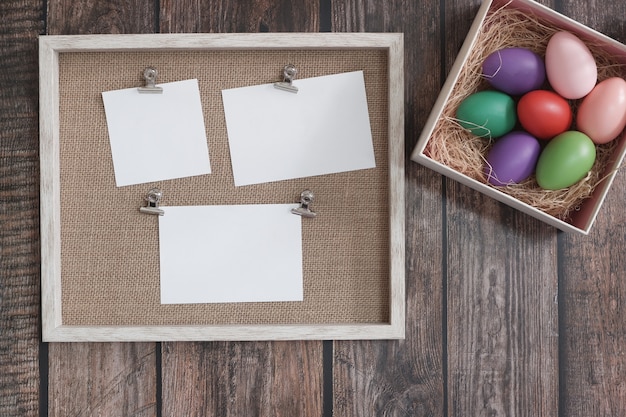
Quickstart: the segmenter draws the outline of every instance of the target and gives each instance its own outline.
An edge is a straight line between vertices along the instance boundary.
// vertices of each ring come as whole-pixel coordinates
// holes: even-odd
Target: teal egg
[[[456,113],[456,117],[462,126],[476,136],[488,138],[496,138],[504,135],[512,131],[517,121],[516,108],[513,98],[506,94],[498,91],[488,90],[472,94],[463,100],[459,106]]]
[[[550,140],[540,155],[536,167],[536,179],[541,188],[549,190],[557,190],[569,187],[581,180],[591,169],[595,161],[596,155],[596,149],[592,140],[586,135],[577,131],[567,131],[557,136]]]

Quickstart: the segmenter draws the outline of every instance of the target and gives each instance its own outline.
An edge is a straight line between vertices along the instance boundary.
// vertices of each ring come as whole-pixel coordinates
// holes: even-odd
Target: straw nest
[[[508,47],[521,47],[529,49],[543,57],[550,37],[559,29],[533,16],[514,9],[503,7],[488,14],[481,28],[473,48],[462,70],[425,150],[427,156],[457,171],[483,183],[489,185],[483,173],[486,156],[494,140],[477,137],[462,128],[455,118],[456,110],[463,99],[473,93],[490,88],[481,75],[482,62],[491,52]],[[573,210],[578,210],[585,199],[589,198],[600,181],[609,174],[605,171],[617,145],[615,140],[604,145],[596,146],[596,160],[590,172],[580,181],[571,187],[560,190],[544,190],[539,187],[534,175],[522,183],[496,187],[501,191],[550,215],[567,222]],[[624,77],[626,73],[626,68],[614,60],[600,45],[584,40],[596,60],[599,81],[615,76]],[[570,104],[575,113],[580,100],[569,100]]]

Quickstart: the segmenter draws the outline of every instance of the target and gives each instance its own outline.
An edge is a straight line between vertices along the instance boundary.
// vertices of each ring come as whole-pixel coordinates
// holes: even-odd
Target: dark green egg
[[[486,90],[472,94],[462,101],[457,110],[456,116],[459,123],[473,134],[480,137],[491,138],[497,138],[510,132],[514,127],[517,120],[515,103],[512,97],[502,92],[490,90]]]

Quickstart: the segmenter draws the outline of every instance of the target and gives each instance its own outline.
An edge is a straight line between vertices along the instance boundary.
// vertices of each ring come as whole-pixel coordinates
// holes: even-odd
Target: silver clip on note
[[[314,200],[314,194],[310,190],[306,190],[301,193],[300,200],[300,207],[294,208],[290,211],[294,214],[304,217],[308,218],[312,218],[316,217],[316,213],[311,210],[310,207]]]
[[[298,88],[293,84],[293,80],[294,80],[298,72],[295,66],[291,64],[287,64],[283,69],[283,81],[274,83],[275,88],[294,93],[298,93]]]
[[[164,215],[164,211],[158,207],[159,203],[162,198],[162,194],[161,190],[157,188],[154,188],[150,190],[145,198],[147,205],[144,207],[140,207],[140,212],[148,214],[158,215],[162,216]]]
[[[145,86],[138,88],[139,93],[150,94],[162,94],[164,88],[156,86],[156,80],[158,72],[154,67],[149,67],[144,70],[143,76],[145,80]]]

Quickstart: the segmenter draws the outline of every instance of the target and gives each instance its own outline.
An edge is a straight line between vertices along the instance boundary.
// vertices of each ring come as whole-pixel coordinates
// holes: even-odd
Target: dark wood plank
[[[626,376],[626,356],[623,351],[626,344],[625,318],[626,313],[626,260],[624,256],[626,245],[624,198],[626,194],[626,177],[623,171],[618,174],[589,236],[563,235],[560,240],[562,251],[561,262],[562,266],[560,287],[562,308],[561,325],[562,378],[561,383],[561,415],[574,417],[591,416],[617,416],[626,415],[626,391],[623,386]],[[578,21],[604,33],[623,43],[626,42],[626,26],[622,17],[626,12],[626,4],[620,2],[606,3],[600,8],[582,0],[562,2],[562,12]]]
[[[558,330],[556,230],[466,187],[448,179],[446,183],[447,207],[447,299],[448,415],[531,415],[558,416]],[[476,13],[479,2],[446,2],[446,68],[450,67]]]
[[[322,360],[321,343],[295,342],[243,343],[238,342],[209,342],[203,343],[166,343],[163,347],[163,416],[218,416],[222,417],[255,416],[322,416],[322,377],[320,367]]]
[[[156,390],[157,384],[155,343],[92,343],[54,344],[49,345],[49,415],[54,416],[81,416],[96,415],[119,416],[156,416]],[[54,35],[67,34],[116,33],[145,33],[156,32],[156,11],[154,2],[117,0],[77,2],[69,0],[50,0],[48,10],[48,33]]]
[[[562,294],[561,339],[563,367],[561,385],[563,415],[578,417],[594,415],[626,415],[626,393],[623,388],[625,378],[626,360],[624,353],[626,338],[624,319],[626,315],[626,261],[623,254],[626,247],[624,228],[626,224],[626,215],[623,209],[626,178],[622,172],[617,178],[614,186],[589,236],[562,236],[562,277],[560,288]]]
[[[574,417],[609,415],[613,416],[626,415],[626,392],[624,388],[626,361],[624,350],[626,343],[625,319],[626,315],[626,261],[624,254],[626,243],[624,228],[626,224],[626,214],[623,208],[626,191],[626,177],[622,171],[618,176],[590,235],[585,237],[566,235],[561,236],[562,258],[562,276],[560,287],[562,308],[561,323],[561,361],[562,365],[561,394],[562,415]]]
[[[153,417],[157,415],[156,389],[156,358],[155,343],[54,343],[49,346],[50,361],[49,378],[49,416],[67,417],[74,416],[86,416]]]
[[[77,1],[59,0],[48,0],[48,33],[57,35],[64,34],[112,34],[135,33],[152,33],[156,31],[156,21],[157,17],[156,2],[141,0],[130,0],[126,1],[120,0]]]
[[[558,339],[557,268],[555,231],[548,227],[465,187],[455,184],[448,184],[448,340],[448,360],[449,410],[451,415],[558,415]]]
[[[234,0],[197,1],[187,0],[161,0],[160,31],[164,33],[197,33],[212,32],[221,33],[244,32],[314,32],[319,30],[319,1],[303,0],[288,0],[241,2]]]
[[[0,111],[0,324],[0,416],[37,416],[39,411],[39,372],[38,368],[39,338],[39,212],[38,143],[37,37],[44,29],[42,2],[33,0],[7,0],[0,3]]]
[[[442,201],[440,176],[408,160],[409,156],[437,96],[442,81],[439,33],[439,5],[435,2],[334,0],[332,4],[332,31],[404,32],[405,56],[405,112],[407,171],[406,215],[407,273],[406,281],[407,309],[406,339],[401,341],[338,341],[334,343],[334,416],[401,416],[444,415],[444,400],[442,312]]]
[[[323,405],[322,391],[323,385],[322,342],[312,342],[186,343],[163,343],[163,415],[219,416],[321,416]],[[318,30],[319,1],[310,0],[262,2],[163,0],[161,4],[160,32],[229,32],[288,31],[311,32]]]

